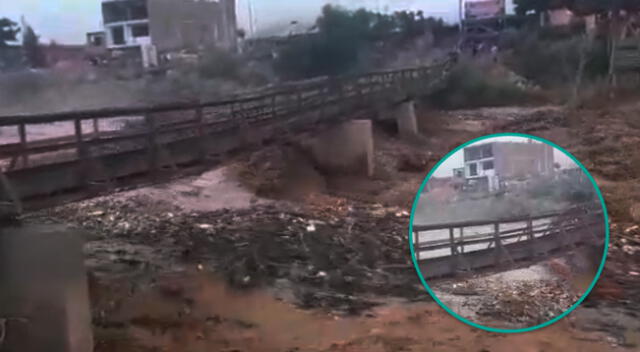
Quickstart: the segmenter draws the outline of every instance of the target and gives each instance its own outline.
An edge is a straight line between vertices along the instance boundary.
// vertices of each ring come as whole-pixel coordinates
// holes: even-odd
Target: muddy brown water
[[[509,335],[490,333],[469,327],[451,317],[434,303],[403,303],[390,300],[387,305],[372,310],[363,316],[351,317],[340,317],[316,311],[303,311],[276,299],[267,290],[239,291],[229,288],[213,274],[194,271],[167,274],[157,279],[155,283],[125,299],[109,317],[108,324],[96,327],[97,352],[162,351],[204,352],[209,351],[343,351],[347,352],[366,351],[514,351],[513,346],[519,346],[518,351],[617,351],[622,349],[612,346],[605,336],[597,332],[583,332],[573,329],[571,320],[564,320],[548,328],[528,334]]]

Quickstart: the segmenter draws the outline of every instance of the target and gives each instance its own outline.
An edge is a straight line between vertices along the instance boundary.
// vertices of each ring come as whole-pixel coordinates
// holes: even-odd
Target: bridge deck
[[[137,175],[156,175],[164,169],[202,162],[209,155],[219,155],[266,140],[285,136],[318,123],[336,122],[346,118],[350,112],[371,108],[398,98],[399,92],[428,91],[442,76],[447,64],[373,73],[358,76],[322,79],[285,85],[228,99],[205,102],[181,102],[151,106],[80,111],[33,115],[0,116],[0,128],[16,128],[18,142],[0,143],[0,166],[4,168],[0,176],[0,203],[20,211],[24,207],[29,208],[29,200],[70,191],[89,190],[96,184],[111,184],[117,180]],[[29,139],[29,129],[35,125],[66,122],[70,132],[66,135],[34,141]],[[100,131],[99,127],[108,119],[130,117],[137,125],[126,130]]]
[[[584,244],[602,244],[605,237],[605,224],[602,211],[585,212],[580,209],[574,209],[564,212],[550,213],[533,216],[496,220],[474,221],[428,225],[417,225],[413,227],[412,242],[423,277],[428,278],[452,275],[460,271],[467,271],[525,259],[534,259],[538,256]],[[475,229],[476,233],[468,234]],[[424,240],[425,236],[430,240]]]

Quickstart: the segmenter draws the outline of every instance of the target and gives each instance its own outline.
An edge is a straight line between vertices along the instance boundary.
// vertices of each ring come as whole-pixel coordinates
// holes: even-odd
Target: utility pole
[[[247,4],[248,6],[249,24],[249,30],[252,37],[254,34],[254,27],[253,10],[251,0],[248,0]]]
[[[463,33],[463,25],[464,13],[463,15],[464,7],[464,0],[459,0],[459,27],[460,33]]]

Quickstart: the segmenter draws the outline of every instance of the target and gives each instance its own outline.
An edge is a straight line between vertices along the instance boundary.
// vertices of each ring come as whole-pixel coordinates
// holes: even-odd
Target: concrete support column
[[[395,108],[394,114],[397,122],[398,130],[399,134],[401,138],[412,138],[419,135],[417,120],[415,110],[415,105],[414,101],[410,100],[400,104],[400,105]]]
[[[339,173],[364,174],[371,177],[374,171],[374,150],[372,126],[372,120],[352,120],[341,124],[328,130],[313,138],[309,141],[303,142],[311,152],[316,164],[327,171]]]
[[[93,350],[91,315],[86,272],[84,266],[83,243],[82,234],[59,225],[25,225],[0,229],[0,330],[0,337],[5,336],[0,342],[0,351],[7,352],[89,352]]]

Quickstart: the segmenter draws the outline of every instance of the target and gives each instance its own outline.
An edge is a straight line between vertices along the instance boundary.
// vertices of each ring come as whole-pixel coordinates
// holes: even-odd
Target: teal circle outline
[[[597,184],[592,176],[582,163],[571,154],[563,148],[552,142],[536,136],[520,133],[497,133],[476,138],[459,146],[447,154],[432,168],[423,181],[415,196],[410,215],[409,224],[409,243],[412,262],[422,284],[437,304],[456,319],[466,324],[476,328],[490,332],[510,334],[508,333],[521,333],[534,331],[551,325],[568,315],[582,303],[590,293],[601,276],[606,260],[609,247],[610,235],[609,220],[608,213],[604,199],[600,190]],[[605,238],[605,246],[601,263],[595,276],[589,287],[584,293],[571,307],[561,314],[554,318],[546,322],[531,327],[518,329],[501,329],[484,326],[473,322],[457,314],[441,301],[438,298],[429,286],[423,276],[417,263],[413,241],[413,227],[415,211],[422,192],[428,181],[441,164],[458,151],[471,144],[484,140],[497,137],[519,137],[533,139],[551,146],[561,151],[577,164],[586,175],[595,189],[603,210],[606,231]]]

